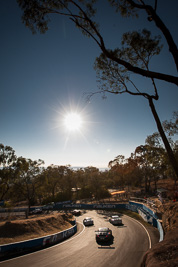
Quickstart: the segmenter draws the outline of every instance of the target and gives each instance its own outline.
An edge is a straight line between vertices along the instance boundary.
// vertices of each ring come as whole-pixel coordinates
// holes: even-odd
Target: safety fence
[[[148,207],[147,207],[145,203],[140,203],[133,201],[129,201],[129,203],[127,204],[102,204],[78,204],[66,203],[64,204],[60,203],[56,203],[53,208],[57,210],[67,209],[76,209],[95,210],[114,209],[123,210],[125,209],[130,210],[137,213],[147,222],[151,224],[155,227],[158,228],[160,235],[160,240],[158,241],[162,241],[164,236],[162,226],[157,215],[156,214],[155,210],[153,210]]]
[[[155,211],[147,207],[146,205],[139,203],[131,201],[129,201],[129,205],[134,206],[137,210],[137,211],[142,218],[147,222],[151,224],[158,229],[160,236],[159,242],[161,242],[163,240],[164,236],[164,234],[162,226],[157,215]]]
[[[15,255],[23,253],[40,249],[56,244],[63,241],[68,238],[75,234],[77,231],[77,225],[75,221],[71,222],[75,225],[68,229],[64,231],[58,232],[58,233],[42,237],[24,241],[14,243],[3,245],[0,246],[0,258],[6,257],[8,256]]]
[[[159,230],[160,236],[160,241],[162,241],[164,237],[162,226],[155,212],[142,203],[138,203],[133,201],[129,201],[129,203],[125,204],[83,204],[61,203],[55,203],[53,206],[53,210],[71,210],[75,209],[92,210],[120,210],[125,209],[130,210],[138,213],[146,221],[151,224]],[[53,244],[58,243],[68,238],[77,232],[77,227],[76,222],[72,222],[76,224],[68,230],[51,235],[40,238],[38,238],[31,240],[23,241],[18,243],[14,243],[0,246],[0,257],[1,257],[7,254],[18,253],[27,251],[31,249],[36,250]],[[19,208],[17,212],[20,212]],[[14,208],[14,212],[16,211]]]

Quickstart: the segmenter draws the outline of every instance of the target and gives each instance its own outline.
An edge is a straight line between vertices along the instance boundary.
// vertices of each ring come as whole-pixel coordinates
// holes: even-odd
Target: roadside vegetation
[[[161,142],[161,138],[157,132],[152,135],[147,137],[144,145],[138,146],[128,159],[120,154],[108,163],[108,170],[102,171],[95,167],[91,166],[74,170],[70,165],[62,166],[51,165],[44,168],[44,160],[33,160],[22,157],[17,157],[12,147],[0,144],[0,200],[1,206],[4,202],[5,207],[10,207],[25,200],[29,207],[35,205],[44,205],[51,202],[58,202],[71,200],[75,201],[85,199],[97,201],[101,199],[107,199],[111,197],[111,191],[115,189],[120,190],[124,190],[128,193],[134,191],[136,197],[154,195],[157,190],[158,182],[163,181],[163,185],[167,178],[171,178],[172,182],[172,190],[169,196],[172,199],[176,198],[175,192],[177,184],[177,177],[168,159],[166,151]],[[175,112],[172,120],[163,123],[168,134],[175,156],[178,160],[178,147],[177,142],[174,137],[177,132],[178,113]]]

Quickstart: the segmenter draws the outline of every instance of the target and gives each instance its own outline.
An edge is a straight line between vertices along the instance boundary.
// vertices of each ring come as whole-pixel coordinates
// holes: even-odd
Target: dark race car
[[[71,212],[71,213],[76,216],[80,216],[81,215],[81,211],[80,210],[76,210],[76,209]]]
[[[96,242],[101,243],[99,242],[104,242],[111,241],[113,239],[112,230],[111,230],[107,227],[102,227],[104,228],[99,228],[96,232]]]

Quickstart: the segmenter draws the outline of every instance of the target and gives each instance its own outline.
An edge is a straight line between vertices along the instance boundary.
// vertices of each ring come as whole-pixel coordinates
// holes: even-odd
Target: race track
[[[79,233],[62,243],[40,251],[5,261],[0,263],[0,267],[12,267],[16,266],[21,267],[45,267],[49,266],[56,267],[107,267],[111,266],[114,267],[140,267],[140,264],[145,253],[150,247],[152,241],[157,242],[158,240],[157,230],[153,230],[151,237],[145,229],[140,223],[125,215],[122,216],[123,226],[114,226],[109,223],[109,213],[106,211],[88,211],[77,217],[77,221],[80,226],[80,230]],[[108,245],[102,246],[98,245],[95,240],[95,232],[99,227],[103,227],[106,226],[113,230],[114,242],[109,247]],[[84,217],[92,217],[94,220],[94,226],[87,227],[83,228],[82,223]]]

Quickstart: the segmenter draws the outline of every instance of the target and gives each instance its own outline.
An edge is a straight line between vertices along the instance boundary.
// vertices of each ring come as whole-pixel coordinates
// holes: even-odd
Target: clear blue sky
[[[39,34],[33,35],[29,29],[20,21],[22,12],[14,0],[5,0],[1,2],[0,17],[0,32],[1,36],[0,49],[0,143],[11,146],[18,156],[22,156],[33,160],[40,159],[44,160],[47,166],[51,164],[60,165],[83,166],[93,166],[101,168],[107,167],[109,161],[114,159],[118,155],[130,156],[137,146],[145,143],[146,137],[156,131],[156,126],[147,102],[142,97],[108,95],[107,99],[103,100],[100,95],[95,95],[88,104],[83,94],[92,91],[97,91],[96,74],[93,68],[94,60],[100,53],[99,49],[93,41],[84,36],[80,32],[67,18],[56,16],[52,18],[49,31],[43,35]],[[153,24],[148,22],[146,17],[142,16],[141,20],[123,19],[114,16],[105,1],[101,1],[99,12],[99,20],[101,24],[101,32],[105,39],[107,48],[115,48],[120,41],[121,34],[128,31],[141,29],[145,27],[157,33]],[[176,86],[161,82],[157,82],[160,98],[155,105],[162,121],[171,118],[173,111],[178,110],[178,90]],[[158,1],[158,12],[177,42],[178,38],[177,31],[177,20],[178,0],[172,0],[171,5],[166,1]],[[172,57],[167,50],[166,44],[161,55],[153,61],[153,70],[177,75]],[[67,131],[63,124],[64,116],[70,112],[77,112],[83,117],[83,123],[80,131],[72,132]],[[145,81],[140,85],[150,86]]]

